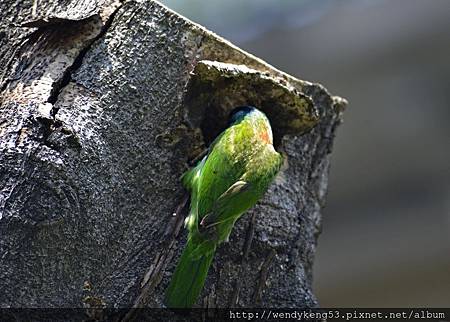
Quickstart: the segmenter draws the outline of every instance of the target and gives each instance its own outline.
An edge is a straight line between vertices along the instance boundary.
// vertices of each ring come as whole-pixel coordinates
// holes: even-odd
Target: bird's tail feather
[[[215,251],[215,247],[209,251],[205,252],[200,256],[193,256],[194,251],[197,249],[196,245],[189,240],[182,254],[165,295],[164,304],[170,308],[190,308],[196,302],[205,282],[209,268],[211,264]]]

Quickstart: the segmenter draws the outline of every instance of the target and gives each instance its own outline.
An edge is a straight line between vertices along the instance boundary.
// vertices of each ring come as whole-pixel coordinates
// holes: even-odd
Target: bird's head
[[[247,121],[251,122],[252,127],[256,130],[261,140],[269,144],[273,144],[273,137],[271,127],[268,119],[266,115],[262,112],[256,108],[251,106],[241,106],[236,108],[231,112],[229,122],[229,126],[237,124],[243,121]]]
[[[251,106],[240,106],[236,108],[231,112],[229,120],[229,125],[236,124],[234,123],[238,123],[241,121],[247,116],[248,116],[255,111],[257,111],[257,109]]]

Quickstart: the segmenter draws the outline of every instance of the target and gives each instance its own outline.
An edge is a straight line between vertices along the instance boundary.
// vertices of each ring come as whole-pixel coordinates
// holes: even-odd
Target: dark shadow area
[[[311,98],[295,89],[286,87],[281,80],[273,78],[268,74],[251,70],[227,69],[220,66],[209,66],[200,62],[195,69],[187,88],[185,95],[185,104],[187,112],[186,118],[192,127],[200,127],[207,147],[227,126],[231,111],[236,107],[247,105],[256,107],[265,113],[269,119],[272,127],[275,149],[279,146],[284,135],[291,134],[300,134],[308,131],[317,124],[319,117]]]

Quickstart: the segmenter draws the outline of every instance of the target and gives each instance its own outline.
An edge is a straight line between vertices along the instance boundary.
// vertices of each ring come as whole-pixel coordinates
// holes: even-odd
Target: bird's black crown
[[[231,114],[230,112],[229,124],[232,124],[242,119],[247,115],[254,111],[255,109],[255,107],[249,106],[239,106],[232,110]]]

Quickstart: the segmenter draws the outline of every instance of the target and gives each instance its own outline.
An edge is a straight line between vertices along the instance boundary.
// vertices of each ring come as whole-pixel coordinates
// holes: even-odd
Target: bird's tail
[[[170,308],[190,308],[196,302],[205,282],[209,268],[215,253],[215,246],[211,247],[200,247],[207,251],[201,251],[201,255],[199,255],[199,247],[190,240],[188,242],[182,254],[165,295],[164,304]]]

